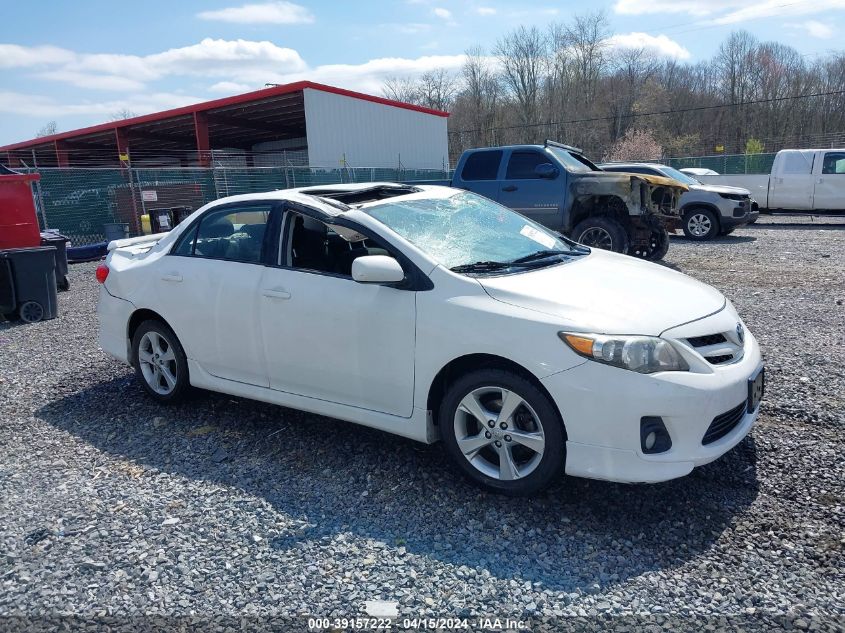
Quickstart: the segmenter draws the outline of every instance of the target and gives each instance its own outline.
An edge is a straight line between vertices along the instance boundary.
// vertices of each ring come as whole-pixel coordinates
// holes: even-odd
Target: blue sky
[[[465,49],[477,43],[490,49],[502,34],[521,24],[545,27],[552,21],[565,21],[578,11],[605,9],[615,33],[614,46],[648,47],[656,54],[692,62],[710,58],[724,37],[736,29],[746,29],[761,39],[777,40],[792,45],[809,58],[840,46],[845,25],[845,0],[610,0],[593,2],[529,0],[359,0],[355,2],[234,0],[117,2],[101,0],[69,2],[31,0],[6,4],[0,34],[0,144],[31,138],[47,121],[55,120],[60,131],[102,122],[123,109],[140,114],[260,88],[265,82],[281,83],[305,78],[377,94],[386,76],[412,76],[436,67],[459,69]]]

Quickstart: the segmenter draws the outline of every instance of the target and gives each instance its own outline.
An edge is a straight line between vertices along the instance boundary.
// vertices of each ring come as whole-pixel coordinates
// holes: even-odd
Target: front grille
[[[691,346],[709,363],[715,365],[730,363],[742,357],[742,346],[738,344],[733,335],[727,335],[724,333],[716,333],[712,334],[686,338],[687,343]]]
[[[715,417],[706,432],[702,440],[702,445],[706,445],[715,442],[729,434],[742,420],[746,412],[747,403],[743,402],[734,408],[726,412]]]
[[[697,348],[700,347],[717,344],[726,342],[725,337],[721,334],[713,334],[709,335],[688,338],[687,340],[692,346]]]

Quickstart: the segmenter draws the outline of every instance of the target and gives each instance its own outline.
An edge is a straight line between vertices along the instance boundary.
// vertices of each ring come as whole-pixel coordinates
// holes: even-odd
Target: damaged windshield
[[[565,239],[542,226],[490,200],[472,193],[460,193],[447,198],[437,199],[395,200],[361,209],[425,252],[444,266],[459,272],[505,272],[509,269],[520,270],[559,263],[563,258],[584,254],[589,251]]]

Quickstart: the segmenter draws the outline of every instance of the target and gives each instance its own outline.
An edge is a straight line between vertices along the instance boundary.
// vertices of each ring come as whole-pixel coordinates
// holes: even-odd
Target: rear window
[[[496,180],[499,166],[503,153],[500,149],[495,151],[489,151],[475,152],[470,155],[465,163],[461,173],[462,180],[466,181],[489,180]]]

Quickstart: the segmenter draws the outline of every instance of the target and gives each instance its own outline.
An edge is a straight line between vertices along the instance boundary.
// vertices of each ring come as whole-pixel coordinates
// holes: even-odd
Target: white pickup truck
[[[761,210],[786,210],[845,211],[845,149],[796,150],[792,149],[777,152],[770,175],[739,174],[735,175],[700,175],[695,178],[704,183],[735,186],[748,189]]]

